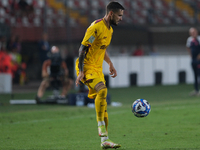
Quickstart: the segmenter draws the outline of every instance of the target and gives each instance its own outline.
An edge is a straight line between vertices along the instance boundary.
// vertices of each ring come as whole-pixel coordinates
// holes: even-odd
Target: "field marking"
[[[89,115],[85,116],[86,115],[75,116],[64,118],[49,119],[34,120],[28,121],[21,121],[10,123],[0,123],[0,125],[12,125],[21,124],[36,123],[46,122],[58,120],[67,120],[78,119],[88,117],[96,117],[96,115],[94,114]],[[113,115],[120,114],[128,111],[126,109],[126,111],[124,110],[122,111],[110,112],[109,115]]]
[[[35,120],[25,121],[21,121],[10,123],[0,123],[0,125],[11,125],[22,124],[35,123],[48,122],[58,120],[58,121],[61,120],[69,120],[78,119],[86,117],[96,117],[96,115],[94,114],[89,115],[85,116],[86,115],[75,116],[64,118],[59,118],[47,119]],[[171,106],[173,107],[158,108],[154,108],[150,111],[162,109],[163,110],[172,110],[185,109],[186,107],[186,106]],[[110,115],[114,115],[121,114],[127,112],[131,112],[131,110],[123,110],[121,111],[109,112],[109,117]],[[188,109],[190,107],[196,107],[194,106],[187,106]]]

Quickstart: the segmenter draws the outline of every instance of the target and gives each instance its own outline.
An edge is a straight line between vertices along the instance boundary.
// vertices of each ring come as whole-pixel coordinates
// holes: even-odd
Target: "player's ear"
[[[109,11],[109,16],[111,16],[112,17],[114,13],[112,12],[114,11]]]

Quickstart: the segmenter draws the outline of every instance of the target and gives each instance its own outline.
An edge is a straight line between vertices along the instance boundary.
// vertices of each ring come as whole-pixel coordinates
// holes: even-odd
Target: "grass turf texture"
[[[192,88],[192,85],[177,85],[175,86],[134,87],[126,88],[108,89],[112,101],[120,102],[124,105],[121,107],[116,107],[108,106],[109,120],[109,136],[111,140],[122,145],[121,150],[195,150],[200,149],[200,121],[199,117],[200,111],[200,97],[189,97],[188,94]],[[100,138],[98,137],[97,126],[94,108],[80,107],[60,105],[9,105],[10,95],[6,94],[0,94],[0,102],[3,103],[0,107],[0,149],[3,150],[100,150]],[[149,101],[152,109],[148,117],[142,118],[135,117],[131,111],[131,105],[137,98],[143,98]],[[23,94],[15,94],[16,99],[22,98],[29,99],[33,99],[36,93],[25,93]]]

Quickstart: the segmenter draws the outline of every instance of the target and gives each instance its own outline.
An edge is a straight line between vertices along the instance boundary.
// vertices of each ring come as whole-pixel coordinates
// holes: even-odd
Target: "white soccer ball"
[[[132,111],[135,116],[141,118],[141,117],[145,117],[149,114],[151,110],[151,106],[149,102],[147,100],[143,99],[137,99],[137,100],[133,102],[132,107]]]

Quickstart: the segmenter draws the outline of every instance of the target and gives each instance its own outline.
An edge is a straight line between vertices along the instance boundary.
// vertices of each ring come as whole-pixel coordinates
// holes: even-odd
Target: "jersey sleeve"
[[[186,42],[186,47],[189,48],[190,48],[191,38],[192,37],[189,37]]]
[[[94,24],[93,24],[89,27],[88,28],[85,34],[85,35],[81,44],[85,46],[91,46],[94,41],[98,36],[98,29],[96,25]]]

